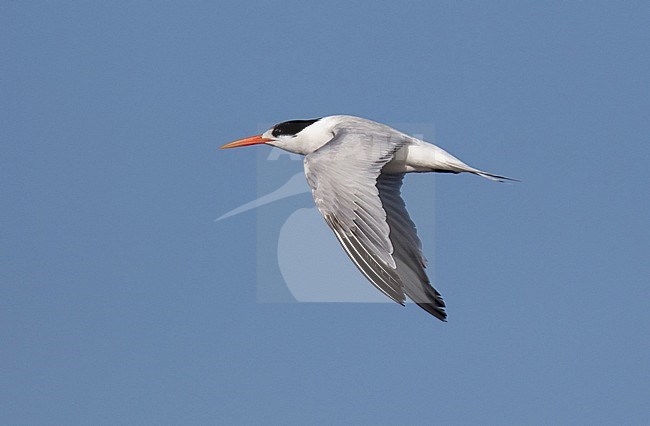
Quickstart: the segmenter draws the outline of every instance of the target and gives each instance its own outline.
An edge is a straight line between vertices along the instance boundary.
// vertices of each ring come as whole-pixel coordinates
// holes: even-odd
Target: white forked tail
[[[456,174],[465,172],[474,174],[494,181],[501,182],[513,181],[518,182],[518,180],[504,176],[494,174],[483,171],[470,166],[444,150],[438,146],[419,140],[415,140],[412,145],[407,147],[402,157],[388,164],[384,169],[390,173],[427,172],[450,173]]]
[[[520,181],[516,179],[484,172],[476,169],[468,170],[468,172],[469,172],[479,176],[489,179],[493,181],[502,182],[520,182]]]
[[[438,147],[437,146],[428,144],[428,148],[430,151],[433,147],[434,171],[443,172],[460,173],[465,172],[474,174],[498,182],[519,182],[519,180],[503,176],[490,173],[471,167],[452,155]]]

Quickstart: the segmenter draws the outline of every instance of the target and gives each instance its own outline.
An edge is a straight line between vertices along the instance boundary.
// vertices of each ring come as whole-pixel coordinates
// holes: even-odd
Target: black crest
[[[288,121],[275,125],[272,132],[273,137],[277,137],[283,135],[295,135],[301,131],[305,128],[319,120],[320,118],[316,119],[306,120],[296,120]]]

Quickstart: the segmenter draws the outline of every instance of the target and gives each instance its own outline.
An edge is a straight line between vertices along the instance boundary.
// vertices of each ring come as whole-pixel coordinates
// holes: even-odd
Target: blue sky
[[[414,2],[383,5],[373,2],[16,2],[0,2],[1,82],[0,213],[0,422],[6,424],[160,423],[169,424],[353,423],[358,424],[649,424],[648,327],[650,214],[648,161],[650,157],[650,7],[645,2]],[[427,123],[435,128],[435,142],[472,165],[523,180],[519,185],[499,185],[471,176],[408,176],[404,196],[421,235],[434,281],[448,303],[449,323],[443,324],[416,307],[382,303],[258,303],[258,283],[283,285],[259,273],[258,240],[279,230],[257,226],[261,217],[311,206],[308,193],[216,223],[214,218],[258,196],[258,159],[268,147],[218,151],[218,145],[257,132],[261,124],[341,113],[357,115],[388,123]]]

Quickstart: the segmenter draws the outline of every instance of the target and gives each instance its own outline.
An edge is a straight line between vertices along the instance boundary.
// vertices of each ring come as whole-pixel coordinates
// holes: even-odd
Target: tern
[[[395,302],[404,305],[407,297],[436,318],[446,322],[445,304],[440,294],[432,285],[425,271],[426,262],[416,228],[407,211],[401,195],[401,187],[405,174],[414,172],[461,173],[466,172],[499,182],[516,180],[471,167],[437,146],[401,132],[386,125],[366,119],[347,115],[335,115],[316,119],[287,121],[277,124],[262,134],[231,142],[220,148],[229,148],[265,144],[304,156],[304,171],[316,205],[348,256],[367,279],[379,290]]]

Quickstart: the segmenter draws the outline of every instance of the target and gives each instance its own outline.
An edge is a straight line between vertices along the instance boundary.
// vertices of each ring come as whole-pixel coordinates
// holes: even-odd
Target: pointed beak
[[[239,147],[260,144],[264,144],[272,139],[263,138],[262,135],[258,135],[250,137],[246,138],[235,141],[222,146],[221,145],[221,149],[225,149]]]

